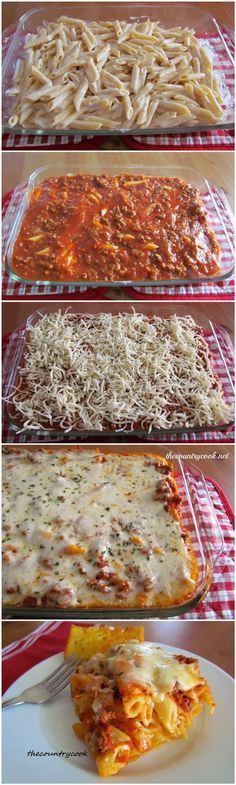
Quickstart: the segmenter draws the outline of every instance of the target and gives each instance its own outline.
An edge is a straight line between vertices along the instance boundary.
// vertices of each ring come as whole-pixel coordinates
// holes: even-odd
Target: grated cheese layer
[[[210,353],[201,328],[197,326],[191,316],[179,317],[175,315],[167,320],[154,315],[151,319],[140,313],[121,314],[114,316],[108,313],[79,315],[72,314],[68,309],[64,314],[60,310],[55,313],[43,316],[36,325],[29,327],[23,367],[19,369],[19,383],[9,395],[23,429],[60,429],[66,432],[73,430],[89,430],[101,431],[107,428],[115,430],[141,428],[150,432],[154,429],[165,429],[217,425],[230,421],[232,415],[231,408],[224,400],[221,383],[213,371]]]

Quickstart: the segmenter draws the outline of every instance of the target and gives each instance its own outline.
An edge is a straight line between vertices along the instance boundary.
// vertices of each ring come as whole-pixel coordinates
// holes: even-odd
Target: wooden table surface
[[[45,4],[46,7],[51,5],[51,2],[41,2],[2,2],[2,9],[3,29],[18,21],[23,14],[30,10],[41,8]],[[233,2],[226,2],[218,0],[218,2],[194,2],[194,5],[215,17],[220,24],[227,25],[232,28],[234,27],[234,6]],[[70,2],[70,8],[75,7],[77,10],[79,5],[81,7],[80,14],[83,15],[83,10],[90,4],[81,2]],[[58,11],[60,14],[60,7],[65,7],[65,2],[57,2]],[[110,13],[114,18],[114,12],[113,8],[109,3]],[[97,3],[100,7],[99,14],[102,19],[102,4]],[[140,4],[134,2],[134,6],[138,6]],[[153,7],[156,3],[152,3]]]
[[[56,152],[38,151],[33,152],[27,150],[27,152],[19,151],[15,152],[9,151],[3,153],[2,190],[4,194],[21,183],[28,179],[29,175],[40,167],[45,166],[55,167],[59,165],[66,172],[70,171],[70,166],[74,165],[88,167],[88,171],[93,172],[97,170],[101,173],[106,171],[106,167],[114,163],[123,171],[129,166],[152,167],[154,175],[156,168],[161,167],[167,169],[170,176],[174,166],[183,169],[183,176],[191,182],[191,175],[184,172],[186,168],[194,170],[193,181],[200,185],[202,178],[208,178],[210,182],[225,189],[230,204],[233,210],[234,202],[234,173],[233,152],[226,153],[222,152],[162,152],[107,151],[90,151],[70,152],[60,151]]]
[[[97,444],[102,452],[117,452],[126,453],[135,452],[159,454],[165,458],[173,462],[175,472],[179,472],[179,465],[178,458],[182,458],[190,461],[199,468],[206,477],[210,477],[221,485],[232,507],[234,503],[234,450],[233,445],[195,444],[172,444],[159,445],[143,443],[144,444],[99,444],[99,438]],[[21,450],[27,449],[32,450],[37,449],[38,445],[27,444],[25,445],[7,445],[8,450],[14,449]],[[86,444],[88,445],[67,445],[66,449],[72,449],[87,450],[92,449],[94,445]],[[56,444],[52,445],[44,445],[45,450],[52,447],[57,450],[63,450],[66,446],[62,444]]]
[[[234,626],[233,622],[213,622],[170,621],[160,621],[144,622],[145,632],[145,639],[168,647],[170,645],[188,650],[213,662],[233,676],[234,672]],[[3,623],[3,647],[27,635],[34,629],[40,626],[40,622],[22,622],[10,621]],[[122,626],[127,626],[130,622],[122,622]],[[115,626],[120,623],[115,621],[111,623]],[[136,626],[139,622],[132,622]]]

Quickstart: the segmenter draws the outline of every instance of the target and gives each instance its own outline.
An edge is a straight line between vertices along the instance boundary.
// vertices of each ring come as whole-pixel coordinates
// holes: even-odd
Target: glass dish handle
[[[218,185],[214,185],[214,190],[216,193],[221,202],[223,207],[227,212],[232,223],[232,230],[233,232],[234,224],[234,217],[233,210],[232,210],[227,197],[227,193],[223,187]],[[222,220],[222,215],[221,218]]]
[[[209,320],[210,325],[217,345],[219,354],[220,356],[231,387],[231,391],[234,396],[234,379],[233,375],[234,359],[234,349],[228,329],[224,326],[215,324]],[[225,343],[225,347],[228,351],[230,353],[230,357],[232,361],[233,367],[231,368],[228,366],[227,359],[222,348],[221,341],[219,340],[218,331],[219,331],[221,337]]]
[[[10,25],[2,31],[2,79],[5,79],[5,74],[8,64],[9,58],[11,62],[11,57],[12,49],[14,52],[14,36],[16,32],[16,24]],[[6,45],[6,50],[4,54],[4,48]],[[6,39],[10,39],[8,44]]]
[[[200,549],[202,551],[202,543],[204,538],[204,546],[206,548],[211,570],[213,572],[217,561],[224,548],[224,538],[210,494],[207,485],[206,480],[204,475],[198,467],[190,461],[186,461],[179,458],[179,465],[182,476],[189,505],[195,525],[195,531]],[[197,484],[197,479],[201,481],[206,496],[210,511],[207,522],[208,526],[212,520],[212,527],[211,536],[209,542],[209,536],[205,529],[203,518],[199,525],[195,511],[195,505],[193,501],[191,490],[191,485],[189,481],[189,475],[194,484],[194,489],[200,510],[201,508],[201,498]],[[205,534],[203,539],[202,536],[202,531]]]
[[[232,339],[234,334],[232,329],[220,323],[219,325],[219,329],[222,335],[225,342],[226,346],[229,351],[233,361],[234,361],[234,356],[235,352],[234,351],[234,347]]]
[[[232,41],[233,44],[234,40],[234,33],[232,29],[228,28],[224,25],[220,25],[214,17],[214,22],[218,32],[220,38],[223,44],[229,58],[229,59],[234,67],[234,58],[230,51],[229,47],[226,40],[225,39],[224,34],[224,30],[227,32]]]
[[[206,479],[202,472],[202,481],[204,485],[205,491],[207,495],[211,510],[214,521],[214,525],[216,530],[216,534],[211,538],[211,551],[207,546],[207,550],[209,550],[209,555],[211,562],[212,567],[212,571],[214,571],[215,566],[221,554],[224,550],[224,537],[217,515],[217,513],[213,504],[211,496],[208,489]]]

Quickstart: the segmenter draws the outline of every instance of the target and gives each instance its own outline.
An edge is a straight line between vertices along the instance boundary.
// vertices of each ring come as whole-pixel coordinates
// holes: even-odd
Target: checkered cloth
[[[193,509],[198,523],[198,527],[205,556],[211,560],[213,577],[210,589],[205,599],[194,609],[181,617],[185,619],[214,619],[234,619],[234,515],[221,487],[211,479],[192,475],[188,471],[188,481]],[[189,531],[191,540],[196,554],[202,562],[197,535],[194,529],[189,504],[187,500],[182,478],[177,477],[178,486],[183,499],[182,506],[184,524]]]
[[[2,291],[4,299],[14,299],[18,297],[29,300],[56,299],[67,300],[94,299],[109,298],[110,289],[106,287],[91,288],[87,287],[65,286],[63,284],[43,285],[18,283],[9,277],[4,262],[4,258],[10,230],[27,188],[27,182],[23,185],[17,186],[15,190],[6,195],[3,200],[2,227],[3,271]],[[182,300],[205,300],[214,299],[227,300],[234,299],[234,278],[230,278],[225,281],[217,283],[208,283],[192,285],[153,287],[129,287],[121,288],[121,297],[126,298],[163,300],[163,295],[167,301],[175,299]],[[232,263],[232,246],[234,242],[234,236],[233,217],[223,189],[212,186],[216,205],[215,208],[209,192],[202,196],[211,224],[214,229],[222,250],[222,256],[221,263],[223,271],[227,271]],[[227,236],[224,232],[223,221],[225,225]]]
[[[176,133],[167,135],[152,135],[130,136],[128,135],[123,137],[123,141],[130,149],[155,150],[203,150],[234,150],[234,130],[222,130],[220,129],[191,132],[187,132],[183,134]],[[226,55],[224,44],[220,37],[210,36],[206,36],[207,39],[211,38],[211,44],[217,54],[218,71],[222,70],[224,74],[224,78],[226,85],[231,95],[234,95],[234,66]],[[233,58],[235,53],[234,32],[228,28],[222,26],[221,31],[223,39]]]
[[[215,326],[216,333],[225,361],[225,366],[224,364],[219,353],[217,342],[213,335],[207,332],[204,333],[206,339],[211,353],[214,371],[218,376],[221,382],[225,399],[229,404],[233,403],[232,387],[225,367],[226,366],[233,382],[234,374],[234,362],[233,353],[230,340],[225,331],[219,326]],[[169,433],[161,438],[154,437],[150,434],[147,438],[141,435],[139,439],[135,437],[127,437],[122,432],[110,438],[99,434],[99,442],[131,442],[143,440],[148,441],[153,441],[161,443],[180,442],[230,442],[234,442],[234,427],[231,426],[224,430],[207,431],[199,433],[189,434],[182,434],[173,435]],[[2,430],[4,442],[36,442],[64,442],[65,438],[62,433],[57,436],[39,435],[36,439],[36,431],[29,431],[21,433],[17,433],[11,428],[7,410],[7,406],[4,402],[2,416]],[[7,393],[9,378],[9,374],[13,366],[15,356],[19,349],[24,331],[24,326],[4,338],[3,345],[3,368],[2,373],[3,393],[3,397],[7,397]],[[94,442],[94,437],[85,438],[81,436],[74,437],[71,433],[66,433],[66,442]]]
[[[188,469],[188,485],[191,491],[192,503],[200,532],[205,561],[212,565],[212,580],[210,588],[204,600],[197,605],[193,610],[179,617],[191,620],[215,620],[220,619],[229,620],[234,618],[234,516],[228,501],[221,487],[210,478],[204,478],[200,473],[199,477]],[[191,539],[199,565],[199,578],[205,586],[204,577],[207,569],[203,566],[203,559],[200,553],[197,535],[182,479],[177,475],[178,486],[182,497],[183,521],[190,534]],[[28,651],[29,646],[21,641],[12,645],[3,651],[3,665],[17,653]],[[54,622],[48,622],[48,630],[58,630],[60,623]],[[33,636],[37,642],[36,647],[38,652],[40,629]],[[63,642],[60,635],[58,642],[58,651],[63,650]],[[44,657],[51,656],[45,652]],[[47,629],[46,623],[43,629]]]
[[[23,149],[30,148],[35,150],[44,149],[50,150],[57,149],[96,149],[100,147],[108,140],[112,138],[117,145],[117,139],[121,138],[124,144],[133,149],[145,149],[149,148],[159,150],[194,149],[217,150],[234,150],[234,131],[219,130],[181,134],[137,136],[124,135],[116,137],[104,136],[81,136],[77,134],[73,136],[44,136],[9,133],[4,134],[2,138],[2,149]],[[234,89],[234,69],[229,59],[225,57],[225,48],[220,37],[211,36],[213,48],[217,53],[218,70],[222,69],[227,86],[233,95]],[[234,32],[226,27],[222,27],[221,32],[226,45],[234,58]],[[12,37],[15,31],[13,25],[4,31],[2,47],[3,58],[5,56]]]
[[[67,150],[67,151],[79,149],[80,150],[93,150],[101,148],[103,144],[107,141],[107,137],[103,136],[95,137],[94,136],[84,137],[77,135],[69,136],[58,136],[54,135],[46,136],[39,136],[10,133],[2,135],[2,149],[7,150],[16,149],[21,150],[30,149],[34,151],[43,150],[51,151],[54,150]]]
[[[179,286],[167,285],[159,287],[127,287],[126,294],[134,299],[138,299],[171,300],[175,299],[182,300],[229,300],[234,300],[234,276],[220,282],[208,282],[189,285],[185,284]],[[213,203],[212,197],[209,193],[201,194],[201,197],[208,214],[210,223],[215,232],[216,236],[221,248],[221,267],[223,272],[229,270],[232,265],[234,258],[234,227],[233,216],[223,189],[215,186],[211,186],[216,206]]]
[[[186,134],[163,135],[134,137],[127,135],[123,136],[122,140],[125,145],[131,149],[159,151],[194,151],[212,151],[217,149],[217,151],[234,151],[235,147],[234,140],[234,130],[225,131],[220,129],[217,131],[210,131],[194,132]]]

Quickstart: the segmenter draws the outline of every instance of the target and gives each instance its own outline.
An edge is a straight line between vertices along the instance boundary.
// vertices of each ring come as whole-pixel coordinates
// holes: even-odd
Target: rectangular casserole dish
[[[215,129],[228,129],[233,127],[234,119],[234,105],[233,101],[234,93],[232,81],[233,67],[233,59],[220,28],[214,17],[193,4],[183,3],[145,3],[140,2],[130,3],[118,2],[114,8],[106,2],[98,3],[78,3],[78,9],[69,5],[58,8],[56,3],[46,3],[44,8],[28,12],[20,18],[3,63],[3,132],[39,135],[78,135],[85,136],[89,134],[116,136],[120,134],[137,135],[182,133]],[[134,127],[127,130],[121,129],[110,130],[102,128],[98,130],[49,128],[45,129],[14,127],[9,126],[8,121],[11,111],[11,97],[6,95],[6,91],[11,87],[16,61],[22,54],[25,38],[28,33],[33,33],[43,21],[56,21],[58,17],[63,14],[73,17],[77,16],[87,21],[109,20],[118,19],[143,21],[148,18],[152,20],[159,21],[161,26],[168,27],[176,26],[176,21],[179,26],[193,28],[198,38],[210,48],[215,72],[220,84],[225,106],[225,116],[213,125],[204,123],[166,128],[155,127],[145,128]],[[226,76],[228,70],[231,75],[228,83]]]
[[[234,351],[227,331],[220,325],[214,324],[205,316],[198,313],[197,308],[191,308],[191,315],[195,321],[204,331],[204,335],[211,352],[213,368],[214,372],[220,376],[225,402],[232,406],[234,399],[234,391],[232,371],[228,366],[228,361],[226,357],[226,351],[231,356],[233,365]],[[177,304],[174,308],[172,303],[161,306],[149,303],[135,304],[135,308],[130,304],[122,304],[122,310],[118,301],[93,305],[85,303],[82,309],[80,303],[74,303],[70,311],[79,316],[87,312],[95,314],[100,312],[115,315],[121,313],[130,313],[135,312],[144,314],[149,317],[156,315],[164,319],[169,317],[174,313],[181,316],[189,312],[188,308]],[[60,439],[66,442],[68,434],[78,441],[78,440],[90,437],[96,439],[100,436],[115,437],[136,436],[148,439],[148,428],[144,430],[139,429],[111,430],[81,430],[65,432],[61,430],[45,429],[41,428],[33,431],[37,439],[47,436],[49,440]],[[33,313],[28,319],[22,332],[18,333],[16,354],[10,369],[6,369],[4,391],[4,398],[8,397],[12,388],[17,386],[18,378],[18,369],[23,365],[26,346],[27,329],[37,324],[44,314],[49,313],[46,307]],[[176,435],[176,442],[179,434],[190,434],[212,430],[225,430],[233,423],[233,417],[231,422],[209,426],[162,429],[153,429],[151,433],[156,442],[163,435]],[[11,427],[17,433],[22,432],[22,427],[16,417],[13,402],[7,402],[7,411]],[[55,302],[50,308],[50,313],[54,313],[60,309],[63,314],[68,310],[68,304],[59,305]]]
[[[153,618],[157,617],[164,618],[180,615],[194,607],[205,598],[210,586],[215,563],[222,550],[223,541],[221,532],[207,487],[205,478],[199,468],[188,462],[176,457],[174,464],[174,471],[182,501],[182,523],[187,529],[194,554],[198,567],[198,578],[191,597],[181,604],[166,608],[150,607],[140,608],[104,607],[85,608],[33,607],[5,606],[3,610],[4,618],[81,618],[109,619],[122,617],[135,619],[148,617]],[[105,454],[110,452],[122,454],[122,448],[117,446],[113,448],[100,448],[100,453]],[[155,449],[150,450],[142,446],[137,452],[142,454],[155,457]],[[70,447],[69,450],[92,450],[92,447],[86,448]],[[64,448],[56,447],[52,450],[62,452]],[[16,447],[12,449],[19,451],[29,448]],[[136,452],[132,447],[127,454]],[[35,450],[31,445],[30,450]],[[47,451],[47,446],[42,449]]]
[[[222,271],[218,274],[206,276],[202,275],[196,278],[184,278],[153,280],[125,280],[109,281],[103,280],[99,281],[85,280],[79,281],[66,280],[56,281],[57,284],[80,287],[85,285],[92,288],[103,286],[109,287],[146,286],[159,287],[165,285],[185,285],[222,281],[233,275],[234,267],[233,230],[232,237],[227,228],[224,217],[224,210],[228,215],[229,221],[233,223],[233,215],[223,190],[212,185],[207,179],[202,177],[196,170],[188,167],[175,166],[161,167],[154,164],[147,166],[131,163],[124,168],[128,175],[145,175],[159,177],[177,177],[186,181],[198,189],[205,208],[208,214],[211,228],[215,231],[216,238],[221,248],[220,266]],[[13,270],[13,249],[28,208],[29,200],[33,191],[42,181],[51,177],[61,176],[69,174],[91,174],[100,176],[104,174],[112,176],[122,173],[122,167],[116,164],[100,165],[98,155],[96,165],[83,164],[83,159],[77,164],[69,167],[69,173],[65,162],[56,165],[48,165],[33,172],[19,194],[20,200],[19,208],[15,213],[10,233],[6,243],[5,261],[9,275],[15,280],[22,283],[48,286],[55,284],[54,280],[32,280],[21,277]],[[222,205],[222,210],[219,209],[217,195],[219,195]]]

